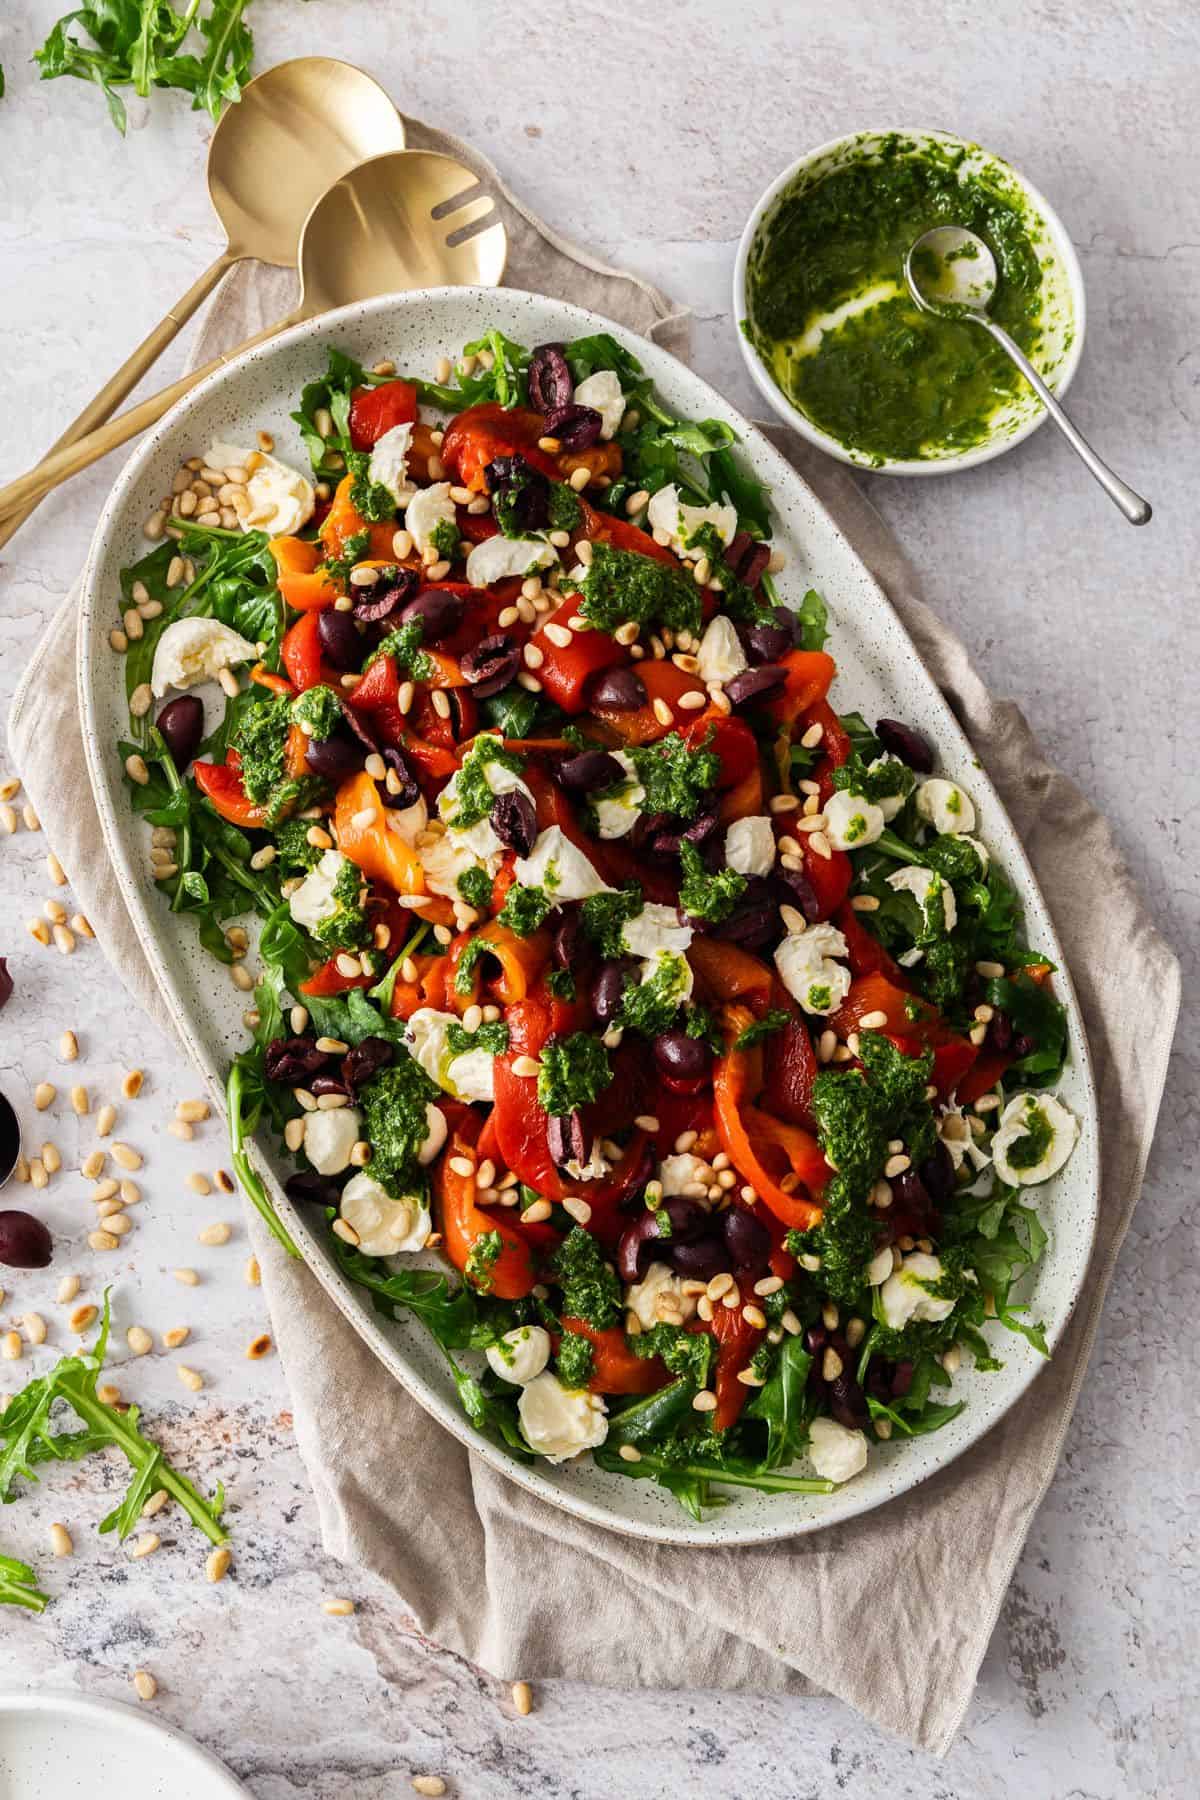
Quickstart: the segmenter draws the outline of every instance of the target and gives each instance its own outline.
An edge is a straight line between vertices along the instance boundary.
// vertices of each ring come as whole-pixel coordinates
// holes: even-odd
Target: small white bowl
[[[923,128],[862,131],[831,141],[800,157],[772,182],[753,209],[739,244],[734,270],[733,303],[742,352],[753,380],[777,413],[810,442],[843,462],[886,474],[928,476],[978,466],[1017,445],[1043,422],[1046,410],[1027,387],[993,417],[987,440],[970,448],[920,460],[880,459],[848,447],[821,430],[784,394],[743,328],[749,313],[745,281],[751,250],[761,231],[769,229],[778,200],[796,186],[807,187],[853,162],[875,160],[884,143],[907,139],[916,152],[927,144],[965,152],[964,172],[984,176],[992,186],[1017,192],[1028,215],[1032,234],[1042,256],[1044,294],[1041,349],[1034,360],[1039,372],[1059,398],[1066,392],[1080,360],[1086,327],[1086,304],[1081,269],[1065,227],[1043,195],[1009,164],[976,144],[944,132]]]

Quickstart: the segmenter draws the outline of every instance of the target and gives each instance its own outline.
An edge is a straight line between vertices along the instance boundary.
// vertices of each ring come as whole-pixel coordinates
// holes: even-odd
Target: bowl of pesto
[[[1009,360],[976,323],[923,314],[906,290],[905,252],[923,232],[939,224],[960,224],[978,233],[992,249],[999,275],[991,315],[1011,333],[1057,395],[1065,392],[1079,361],[1085,328],[1085,301],[1080,267],[1065,228],[1043,196],[1010,165],[976,144],[940,131],[911,129],[861,132],[826,143],[787,168],[759,199],[740,242],[734,277],[734,304],[750,374],[777,412],[814,444],[843,461],[893,474],[936,474],[972,466],[1015,446],[1041,424],[1045,410]]]

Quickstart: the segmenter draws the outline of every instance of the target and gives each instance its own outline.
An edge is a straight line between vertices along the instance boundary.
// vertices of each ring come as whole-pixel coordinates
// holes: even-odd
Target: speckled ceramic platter
[[[93,1800],[97,1794],[120,1794],[123,1800],[248,1800],[248,1792],[215,1757],[176,1729],[122,1703],[87,1699],[72,1693],[41,1692],[0,1695],[0,1792],[9,1800]]]
[[[795,601],[814,585],[829,601],[840,707],[911,720],[936,742],[942,771],[962,783],[978,804],[980,831],[1023,895],[1033,942],[1065,962],[1035,880],[1001,804],[882,591],[812,493],[781,456],[707,385],[665,352],[580,308],[513,290],[438,289],[376,300],[291,330],[214,375],[177,406],[141,445],[118,479],[96,531],[84,577],[78,685],[90,768],[105,838],[127,904],[177,1028],[219,1103],[229,1056],[244,1042],[243,996],[216,972],[186,919],[171,916],[149,879],[146,828],[128,809],[116,745],[127,723],[122,666],[106,641],[117,616],[120,568],[144,554],[141,527],[183,460],[215,441],[251,442],[260,427],[273,432],[280,457],[304,467],[302,445],[289,417],[301,387],[325,367],[327,346],[337,343],[367,365],[386,355],[403,371],[425,373],[491,325],[530,345],[609,329],[639,356],[667,405],[686,417],[725,417],[743,438],[742,455],[772,491],[778,543],[788,554],[780,590]],[[967,1409],[937,1434],[875,1448],[867,1471],[832,1495],[766,1495],[738,1489],[702,1523],[694,1525],[656,1485],[601,1472],[590,1460],[528,1469],[477,1437],[465,1422],[438,1351],[416,1320],[386,1326],[334,1266],[310,1217],[289,1207],[277,1179],[287,1171],[264,1143],[256,1158],[315,1276],[388,1369],[443,1426],[536,1495],[606,1528],[664,1542],[717,1545],[759,1542],[822,1528],[884,1503],[916,1485],[979,1440],[1035,1378],[1043,1362],[1025,1341],[1000,1330],[1004,1370],[959,1377]],[[1089,1260],[1097,1212],[1098,1141],[1095,1103],[1083,1026],[1068,975],[1056,979],[1069,1010],[1073,1054],[1060,1090],[1082,1123],[1081,1140],[1063,1174],[1037,1193],[1051,1241],[1029,1297],[1053,1345],[1064,1330]]]

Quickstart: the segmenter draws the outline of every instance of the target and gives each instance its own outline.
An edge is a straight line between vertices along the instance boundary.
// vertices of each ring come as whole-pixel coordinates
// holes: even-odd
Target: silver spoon
[[[905,259],[905,276],[910,293],[919,307],[935,315],[970,320],[986,330],[1018,367],[1086,467],[1131,524],[1144,526],[1152,517],[1152,507],[1106,465],[1085,440],[1017,344],[988,312],[997,284],[996,264],[988,245],[975,233],[958,226],[940,226],[925,233],[911,246]]]

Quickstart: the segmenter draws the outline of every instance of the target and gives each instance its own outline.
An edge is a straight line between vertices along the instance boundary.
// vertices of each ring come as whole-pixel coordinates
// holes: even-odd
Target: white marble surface
[[[942,1765],[886,1739],[835,1704],[693,1694],[619,1696],[558,1681],[539,1688],[535,1716],[519,1720],[502,1689],[421,1638],[382,1592],[322,1556],[276,1360],[246,1361],[244,1347],[265,1322],[260,1294],[242,1283],[242,1229],[225,1250],[199,1247],[196,1231],[237,1204],[190,1193],[183,1175],[222,1164],[214,1124],[186,1147],[164,1133],[175,1100],[195,1087],[177,1053],[131,1012],[95,944],[64,960],[30,940],[23,924],[49,893],[43,837],[24,831],[0,840],[0,940],[19,987],[0,1023],[0,1084],[18,1100],[30,1135],[55,1139],[70,1170],[91,1134],[61,1101],[39,1120],[29,1096],[39,1078],[114,1095],[124,1069],[144,1065],[149,1080],[117,1129],[147,1153],[137,1230],[103,1268],[117,1283],[118,1380],[197,1479],[228,1481],[236,1542],[235,1574],[219,1588],[204,1584],[197,1539],[164,1527],[164,1547],[141,1563],[93,1532],[118,1478],[102,1459],[54,1474],[2,1517],[3,1548],[34,1559],[57,1599],[41,1620],[8,1611],[0,1623],[0,1685],[42,1682],[120,1698],[138,1665],[159,1677],[158,1710],[223,1755],[260,1800],[395,1800],[416,1772],[439,1770],[457,1795],[654,1796],[688,1785],[698,1800],[745,1794],[1109,1800],[1195,1794],[1196,1491],[1193,1325],[1200,1299],[1192,1223],[1197,1039],[1185,1013],[1159,1138],[1058,1477],[1034,1525],[961,1739]],[[1080,424],[1157,506],[1149,531],[1130,531],[1046,430],[1013,456],[955,480],[871,481],[872,495],[924,572],[930,598],[969,641],[994,688],[1017,697],[1056,758],[1107,811],[1163,928],[1194,969],[1198,851],[1194,778],[1196,623],[1195,427],[1200,416],[1200,221],[1193,133],[1200,17],[1186,5],[1003,0],[987,14],[874,0],[832,9],[813,0],[580,5],[382,7],[367,0],[255,0],[260,64],[317,48],[367,64],[410,110],[478,141],[543,215],[657,281],[696,310],[696,365],[739,405],[752,402],[728,313],[733,244],[757,192],[800,149],[858,125],[934,123],[975,136],[1017,162],[1055,201],[1082,256],[1090,309],[1089,343],[1071,401]],[[8,96],[0,105],[0,311],[8,391],[0,419],[0,473],[18,472],[216,252],[203,186],[206,120],[158,96],[122,144],[95,93],[73,83],[38,86],[25,60],[60,9],[52,0],[24,0],[0,20]],[[101,465],[56,496],[0,556],[4,699],[79,562],[114,465]],[[50,1343],[1,1375],[7,1389],[71,1342],[54,1283],[66,1268],[99,1280],[86,1244],[82,1179],[63,1172],[43,1197],[60,1245],[53,1278],[9,1272],[0,1328],[35,1306],[50,1320]],[[130,1359],[122,1332],[130,1322],[193,1327],[186,1351]],[[47,1525],[60,1518],[75,1532],[75,1559],[53,1563]],[[182,1358],[206,1374],[205,1392],[189,1396],[168,1365]],[[82,1040],[74,1071],[57,1064],[55,1045],[68,1024]],[[325,1618],[318,1602],[333,1593],[358,1600],[354,1619]],[[199,1288],[178,1287],[167,1271],[183,1262],[202,1272]]]

